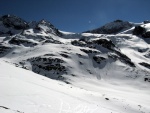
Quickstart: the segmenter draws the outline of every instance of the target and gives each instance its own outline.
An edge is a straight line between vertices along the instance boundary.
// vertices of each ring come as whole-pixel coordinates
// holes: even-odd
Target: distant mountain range
[[[109,83],[117,81],[122,82],[130,81],[129,83],[136,81],[137,84],[147,84],[150,80],[150,21],[145,21],[141,23],[136,23],[119,20],[114,21],[107,24],[99,28],[81,33],[73,33],[61,31],[56,28],[49,22],[45,20],[28,22],[16,16],[12,15],[5,15],[0,17],[0,60],[5,63],[11,65],[15,66],[17,70],[21,68],[28,70],[40,75],[53,79],[65,82],[67,84],[75,84],[85,79],[94,79],[100,81],[98,82],[105,81]],[[128,113],[132,113],[129,110]]]

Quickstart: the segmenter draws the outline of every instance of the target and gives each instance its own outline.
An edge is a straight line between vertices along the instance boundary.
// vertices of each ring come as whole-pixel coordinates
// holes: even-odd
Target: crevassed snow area
[[[62,82],[54,80],[49,79],[45,77],[38,75],[30,71],[15,67],[12,65],[4,62],[1,59],[0,66],[1,71],[0,76],[0,92],[1,90],[0,97],[0,112],[3,113],[139,113],[143,112],[145,113],[149,113],[150,109],[149,104],[150,106],[150,100],[149,96],[150,92],[148,85],[142,85],[137,87],[136,82],[132,84],[125,85],[125,84],[120,85],[107,83],[107,81],[103,81],[99,82],[98,80],[92,79],[85,79],[84,81],[77,79],[73,83],[73,85],[66,84]]]

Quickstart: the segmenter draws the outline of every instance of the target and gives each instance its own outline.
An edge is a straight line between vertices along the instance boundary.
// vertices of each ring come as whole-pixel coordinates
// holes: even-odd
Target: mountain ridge
[[[132,27],[116,30],[116,28],[113,32],[98,34],[100,33],[71,33],[58,30],[56,27],[46,20],[27,22],[18,17],[7,15],[4,24],[2,19],[0,19],[0,92],[0,112],[3,113],[149,113],[150,109],[150,100],[149,96],[150,92],[149,88],[150,82],[150,43],[149,32],[150,26],[149,22],[136,24],[131,22]],[[107,27],[113,29],[118,26],[113,24],[113,28],[108,22]],[[122,20],[117,22],[123,22]]]
[[[9,15],[1,16],[2,19],[0,19],[4,25],[1,29],[5,27],[9,30],[6,33],[7,37],[2,40],[1,45],[1,54],[2,58],[9,56],[11,60],[17,56],[15,54],[22,55],[22,60],[14,61],[17,65],[30,70],[34,72],[54,79],[58,79],[63,80],[67,79],[66,75],[80,76],[82,74],[74,72],[75,70],[81,72],[81,69],[76,67],[72,67],[68,60],[73,60],[74,64],[78,66],[83,68],[82,65],[88,68],[86,70],[84,67],[84,73],[89,73],[86,75],[96,75],[99,79],[99,72],[111,74],[112,67],[110,67],[110,70],[106,69],[107,65],[116,65],[116,67],[120,68],[117,63],[121,64],[124,68],[128,68],[135,71],[131,74],[138,77],[140,76],[137,73],[140,68],[140,66],[144,66],[146,69],[146,71],[142,69],[143,75],[143,80],[145,80],[147,74],[149,69],[148,57],[144,57],[149,54],[149,44],[146,52],[147,52],[145,56],[140,56],[147,60],[146,62],[136,62],[123,51],[121,50],[122,46],[121,44],[124,39],[124,41],[142,39],[139,35],[142,36],[144,35],[137,34],[134,32],[139,32],[141,30],[136,30],[137,28],[133,29],[134,25],[129,24],[129,22],[119,20],[109,23],[105,25],[100,29],[106,28],[113,29],[121,25],[121,30],[119,28],[120,33],[114,34],[115,33],[101,34],[97,35],[85,33],[77,34],[70,34],[69,39],[68,38],[68,34],[60,31],[56,28],[49,22],[44,20],[37,22],[32,22],[28,23],[18,17]],[[19,51],[22,49],[28,53],[28,51],[33,51],[33,47],[41,51],[40,48],[47,47],[45,46],[56,48],[54,47],[58,48],[62,51],[57,50],[56,54],[52,49],[50,49],[53,54],[49,54],[49,52],[45,49],[44,51],[47,52],[40,55],[35,55],[38,53],[35,53],[25,59],[23,58],[25,53],[20,52],[21,53],[13,52],[16,49],[20,49]],[[123,34],[121,33],[123,28],[126,28],[125,31],[128,29],[132,29],[132,35]],[[116,73],[116,74],[125,76],[126,71],[122,68],[123,73],[121,75],[121,71]],[[138,54],[143,54],[141,48],[135,46],[138,50]],[[14,31],[13,29],[17,30],[18,33],[15,32],[10,34],[7,34]],[[132,49],[127,47],[129,49],[133,50],[137,52],[137,50]],[[98,68],[97,71],[94,72],[95,68]],[[20,26],[16,29],[15,25]],[[82,62],[84,57],[85,63]],[[126,23],[127,23],[128,28],[126,27]],[[119,43],[120,47],[117,47]],[[128,70],[127,73],[131,73]],[[130,76],[129,78],[135,78]],[[2,34],[4,37],[5,33]],[[125,44],[125,45],[132,46],[127,44]],[[74,51],[71,50],[73,47]],[[80,51],[79,53],[75,51]],[[116,41],[120,40],[121,42]],[[73,38],[76,37],[76,39]],[[122,39],[119,38],[122,37]]]

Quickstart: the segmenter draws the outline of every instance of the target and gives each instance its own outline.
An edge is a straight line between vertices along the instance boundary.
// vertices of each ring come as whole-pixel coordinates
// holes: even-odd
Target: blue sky
[[[105,24],[106,23],[113,21],[117,19],[120,19],[133,22],[141,22],[145,20],[150,20],[150,0],[0,0],[0,15],[9,14],[17,15],[18,16],[26,20],[26,21],[30,21],[34,20],[38,21],[42,19],[45,19],[49,21],[56,27],[61,30],[65,31],[76,32],[80,32],[99,27]]]

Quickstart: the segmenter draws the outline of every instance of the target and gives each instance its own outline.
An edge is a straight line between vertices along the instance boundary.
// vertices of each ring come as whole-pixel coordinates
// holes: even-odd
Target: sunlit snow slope
[[[82,33],[72,33],[60,31],[49,22],[44,20],[37,22],[28,22],[18,17],[11,15],[7,15],[0,17],[0,92],[0,112],[3,113],[150,113],[150,92],[149,88],[150,82],[150,31],[149,33],[150,26],[148,21],[137,24],[129,22],[126,22],[119,20],[106,24],[100,28]]]

